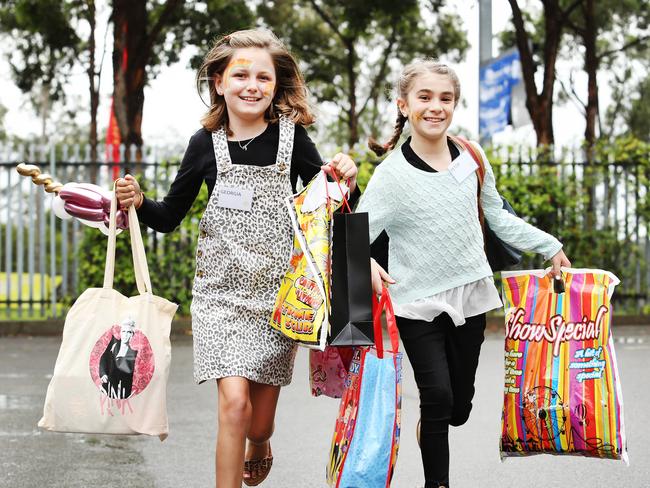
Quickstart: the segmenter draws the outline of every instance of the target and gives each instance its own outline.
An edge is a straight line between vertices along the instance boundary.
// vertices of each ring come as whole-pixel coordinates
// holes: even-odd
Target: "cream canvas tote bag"
[[[117,200],[113,197],[111,208],[104,281],[103,287],[86,289],[72,306],[66,317],[61,345],[52,378],[47,390],[43,416],[37,426],[50,431],[114,434],[143,434],[160,436],[161,440],[168,435],[168,421],[166,407],[166,387],[171,357],[170,327],[178,305],[153,294],[143,243],[134,206],[129,207],[129,230],[138,295],[127,297],[113,289],[115,258]]]

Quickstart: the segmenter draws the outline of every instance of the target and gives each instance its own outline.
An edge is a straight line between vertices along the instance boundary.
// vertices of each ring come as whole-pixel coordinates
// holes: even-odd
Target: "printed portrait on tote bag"
[[[94,347],[90,357],[90,374],[93,381],[103,394],[113,399],[126,399],[138,394],[146,388],[152,378],[155,367],[154,355],[148,340],[142,331],[136,327],[136,322],[128,316],[118,325],[113,325],[99,338]]]

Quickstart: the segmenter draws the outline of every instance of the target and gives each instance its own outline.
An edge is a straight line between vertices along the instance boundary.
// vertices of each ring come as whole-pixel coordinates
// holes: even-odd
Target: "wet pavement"
[[[142,436],[116,436],[49,433],[35,427],[41,415],[45,393],[60,344],[59,338],[0,337],[0,487],[40,488],[77,487],[189,488],[214,486],[214,443],[216,431],[216,389],[212,383],[196,386],[192,381],[191,339],[175,338],[168,390],[170,436],[165,442]],[[499,462],[498,450],[503,382],[502,337],[491,333],[485,342],[477,377],[477,390],[472,417],[466,425],[451,431],[451,468],[452,486],[489,488],[503,486],[537,487],[586,485],[590,487],[650,487],[650,425],[647,418],[650,401],[650,327],[615,327],[614,333],[625,402],[625,419],[631,465],[627,468],[622,462],[571,457],[536,456]],[[325,465],[338,401],[326,398],[312,398],[309,394],[306,350],[299,350],[293,384],[284,389],[279,404],[273,447],[276,460],[271,475],[262,486],[296,488],[324,487]],[[402,441],[393,486],[399,488],[422,487],[423,479],[415,435],[418,412],[417,393],[410,368],[405,360]]]

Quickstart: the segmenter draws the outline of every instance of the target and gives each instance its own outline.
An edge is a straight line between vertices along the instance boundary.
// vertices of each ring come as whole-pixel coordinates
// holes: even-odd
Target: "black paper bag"
[[[351,346],[374,345],[372,306],[372,290],[370,268],[370,251],[368,219],[367,213],[336,213],[333,218],[331,294],[330,333],[328,344],[335,346]]]

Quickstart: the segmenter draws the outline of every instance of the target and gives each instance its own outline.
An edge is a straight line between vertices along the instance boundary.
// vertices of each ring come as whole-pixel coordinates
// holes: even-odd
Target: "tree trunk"
[[[91,118],[89,132],[90,156],[93,163],[98,161],[97,147],[98,143],[97,128],[97,114],[99,102],[99,88],[96,82],[96,66],[95,53],[96,45],[95,41],[96,21],[95,17],[96,13],[96,9],[94,0],[87,0],[87,10],[86,14],[90,29],[88,40],[89,63],[87,71],[89,81],[90,107],[90,116]],[[90,181],[94,182],[97,181],[97,166],[91,166],[90,171]]]
[[[41,140],[46,142],[47,138],[47,119],[49,115],[50,93],[50,86],[49,81],[43,81],[41,88],[41,100],[40,104],[41,120]]]
[[[598,28],[595,17],[595,9],[594,0],[586,0],[584,5],[585,27],[583,39],[585,48],[585,70],[588,76],[588,93],[586,109],[586,122],[585,131],[586,153],[586,159],[589,164],[593,164],[595,156],[594,151],[596,140],[596,128],[599,112],[598,91],[597,74],[600,62],[597,51],[597,42]]]
[[[348,101],[349,107],[348,114],[348,131],[349,129],[348,139],[349,151],[357,143],[359,138],[358,131],[358,115],[357,110],[356,87],[357,80],[355,68],[356,68],[356,55],[353,43],[349,43],[347,47],[348,54],[347,57],[347,65],[349,86],[348,89]]]
[[[527,98],[526,104],[536,133],[538,147],[551,148],[554,143],[553,120],[554,86],[556,78],[555,69],[562,32],[568,12],[562,10],[558,0],[552,0],[544,1],[544,46],[543,50],[544,66],[542,91],[538,93],[535,77],[536,68],[531,49],[531,40],[525,28],[523,16],[517,0],[508,0],[513,14],[513,22],[515,29],[517,47],[520,54],[522,72]]]
[[[599,66],[599,60],[597,50],[597,40],[598,28],[595,17],[595,9],[594,0],[583,0],[584,25],[583,38],[585,49],[585,70],[588,76],[588,92],[586,109],[585,142],[585,159],[587,164],[584,177],[585,191],[587,198],[587,210],[584,222],[585,230],[593,229],[596,220],[595,211],[595,188],[596,184],[593,166],[595,160],[596,126],[598,115],[598,96],[597,73]]]
[[[136,146],[136,160],[141,161],[142,138],[141,129],[144,100],[144,88],[147,81],[146,68],[151,59],[154,44],[158,41],[164,29],[172,22],[172,13],[183,5],[184,0],[166,0],[162,8],[155,16],[155,24],[149,29],[149,18],[146,6],[146,0],[114,0],[112,17],[114,26],[113,70],[114,80],[114,91],[113,96],[114,110],[122,142],[126,145],[125,160],[130,160],[130,146]]]
[[[115,114],[122,142],[126,145],[125,158],[128,162],[129,156],[128,148],[133,145],[141,148],[142,142],[141,126],[144,100],[144,87],[146,83],[146,73],[145,69],[150,57],[150,52],[146,52],[146,36],[148,24],[148,18],[146,8],[146,0],[114,0],[113,9],[114,37],[113,60],[114,92],[113,97]]]

